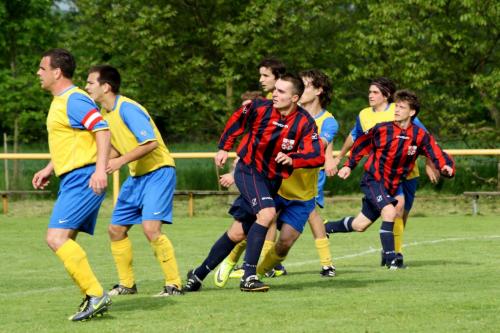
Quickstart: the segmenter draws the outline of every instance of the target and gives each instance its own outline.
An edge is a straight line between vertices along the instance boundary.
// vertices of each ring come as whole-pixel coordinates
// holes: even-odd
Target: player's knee
[[[230,240],[236,243],[238,243],[246,239],[246,237],[243,231],[244,230],[236,230],[230,229],[227,231],[227,235]]]
[[[293,242],[279,240],[275,245],[275,251],[278,256],[283,257],[287,255],[290,249]]]
[[[274,207],[269,207],[267,208],[261,209],[257,215],[258,219],[257,218],[258,223],[267,227],[270,225],[274,218],[276,214],[276,211]]]
[[[368,228],[371,224],[371,221],[363,221],[356,219],[354,219],[351,226],[352,226],[352,229],[357,232],[363,232],[368,229]]]
[[[161,230],[151,229],[144,229],[143,231],[145,236],[149,242],[156,240],[161,234]]]
[[[124,239],[126,236],[126,229],[125,231],[122,227],[110,224],[108,227],[108,234],[111,240],[114,241],[118,241]]]
[[[50,235],[49,233],[46,237],[46,242],[48,246],[52,251],[56,252],[67,240],[68,239],[61,239],[61,238],[54,235]]]

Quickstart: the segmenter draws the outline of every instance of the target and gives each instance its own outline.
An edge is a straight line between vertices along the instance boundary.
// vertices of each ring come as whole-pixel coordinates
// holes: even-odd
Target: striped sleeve
[[[219,140],[218,148],[222,150],[228,151],[232,150],[234,143],[238,137],[243,133],[246,127],[250,115],[254,110],[253,105],[255,101],[254,101],[237,109],[229,119]]]
[[[379,127],[375,126],[377,127],[372,128],[368,133],[361,136],[356,139],[350,151],[351,151],[349,158],[344,165],[350,168],[350,169],[354,169],[359,162],[363,156],[371,154],[369,153],[374,149],[373,140],[374,130]]]
[[[437,143],[432,135],[431,135],[426,132],[423,137],[421,147],[423,154],[431,160],[436,168],[436,169],[440,170],[446,165],[453,169],[453,173],[452,178],[455,173],[455,163],[453,159],[445,152],[441,148]],[[446,174],[442,176],[447,176]]]
[[[98,109],[97,105],[88,97],[79,93],[74,93],[68,98],[67,113],[70,123],[73,128],[84,129],[91,131],[95,131],[109,128]]]
[[[293,168],[312,168],[319,167],[323,165],[325,160],[323,142],[318,138],[317,129],[315,122],[311,121],[305,125],[304,132],[298,147],[298,151],[287,155],[292,158],[292,162]]]

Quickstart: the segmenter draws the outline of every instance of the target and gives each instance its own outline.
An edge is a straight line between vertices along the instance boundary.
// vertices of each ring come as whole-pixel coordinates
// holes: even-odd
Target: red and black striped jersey
[[[455,174],[455,163],[453,159],[439,147],[432,135],[431,135],[423,129],[410,123],[407,129],[400,128],[395,122],[384,122],[375,126],[366,134],[358,138],[355,142],[351,150],[351,154],[345,165],[352,169],[356,166],[363,156],[369,155],[364,167],[366,172],[372,176],[378,181],[383,181],[384,186],[392,196],[395,193],[399,185],[413,168],[417,157],[422,154],[429,158],[439,171],[446,165],[450,166]]]
[[[246,131],[238,148],[237,153],[243,163],[254,166],[259,172],[265,175],[270,179],[279,178],[287,178],[295,168],[306,168],[319,167],[324,164],[324,148],[322,142],[318,138],[317,129],[314,119],[303,109],[299,106],[287,116],[282,116],[279,111],[274,108],[272,100],[263,100],[257,99],[235,111],[228,121],[219,141],[218,148],[222,150],[230,151],[233,147],[235,140]],[[276,163],[275,159],[279,151],[292,158],[293,166],[286,166]]]

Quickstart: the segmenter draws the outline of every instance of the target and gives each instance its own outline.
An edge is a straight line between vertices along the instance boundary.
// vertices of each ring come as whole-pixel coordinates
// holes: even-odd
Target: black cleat
[[[200,290],[202,286],[202,280],[201,280],[194,274],[194,270],[190,270],[187,274],[187,280],[186,284],[182,289],[182,291],[187,292],[194,292]]]
[[[391,262],[390,269],[404,269],[408,268],[404,265],[403,254],[401,253],[396,253],[396,255],[395,259]],[[396,266],[394,267],[391,266]]]
[[[127,295],[136,294],[138,293],[137,288],[135,283],[131,288],[123,286],[123,285],[118,284],[114,286],[113,287],[108,293],[108,295],[112,296],[123,295]]]
[[[383,250],[381,250],[381,262],[380,266],[386,266],[386,258]]]
[[[106,312],[112,303],[111,299],[107,293],[103,293],[105,294],[101,297],[95,297],[87,295],[86,297],[80,305],[79,311],[73,315],[68,318],[69,320],[74,321],[83,321],[91,319],[94,317],[102,315]]]
[[[266,292],[269,290],[269,286],[265,284],[258,279],[257,275],[252,275],[245,278],[247,279],[242,279],[240,283],[240,289],[241,291],[252,292]]]
[[[323,266],[321,271],[320,273],[321,277],[335,277],[336,275],[336,270],[335,266]]]
[[[164,286],[163,290],[159,293],[153,296],[156,297],[162,297],[175,296],[182,295],[185,293],[175,285],[166,285],[168,286]]]

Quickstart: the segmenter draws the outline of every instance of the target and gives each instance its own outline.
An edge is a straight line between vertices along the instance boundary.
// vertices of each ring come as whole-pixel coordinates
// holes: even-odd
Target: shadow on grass
[[[407,262],[405,260],[405,264],[407,264],[408,268],[414,267],[435,266],[443,266],[458,265],[475,266],[479,266],[482,264],[480,263],[468,261],[452,260],[411,260]]]
[[[150,310],[159,309],[176,303],[177,302],[172,298],[176,297],[163,297],[141,296],[125,295],[127,296],[117,297],[113,298],[113,303],[111,309],[110,308],[111,313],[115,311],[123,312],[141,310]]]

